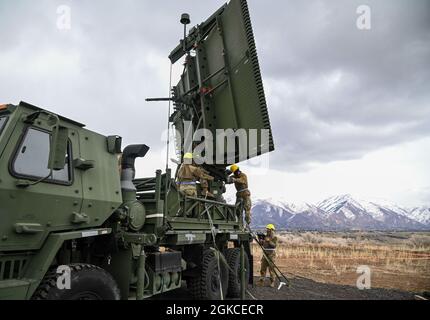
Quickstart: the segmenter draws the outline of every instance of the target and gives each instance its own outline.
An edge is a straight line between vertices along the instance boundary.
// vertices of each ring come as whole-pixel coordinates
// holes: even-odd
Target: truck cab
[[[14,281],[27,277],[31,278],[36,269],[32,269],[32,262],[36,253],[41,251],[51,235],[55,233],[97,229],[103,224],[122,203],[122,199],[118,163],[118,155],[114,149],[108,150],[108,138],[85,129],[84,125],[23,102],[17,105],[3,105],[0,109],[0,267],[0,292],[4,292],[8,285],[14,286]],[[53,150],[62,144],[59,138],[63,140],[63,150],[57,149],[57,156],[62,164],[59,168],[49,169],[49,163],[55,156]]]

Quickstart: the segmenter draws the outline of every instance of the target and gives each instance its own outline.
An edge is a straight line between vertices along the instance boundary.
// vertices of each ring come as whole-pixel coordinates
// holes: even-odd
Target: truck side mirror
[[[48,169],[56,171],[57,170],[61,170],[65,168],[66,162],[67,151],[68,143],[68,128],[57,125],[53,129],[51,140],[49,156]]]
[[[33,124],[35,120],[39,118],[41,114],[45,114],[48,116],[47,121],[48,126],[52,127],[52,131],[50,143],[50,147],[48,164],[48,168],[52,171],[56,171],[64,169],[66,164],[66,160],[68,145],[68,135],[69,133],[68,128],[61,126],[59,116],[50,112],[43,110],[39,110],[29,115],[24,118],[24,122],[28,124]]]

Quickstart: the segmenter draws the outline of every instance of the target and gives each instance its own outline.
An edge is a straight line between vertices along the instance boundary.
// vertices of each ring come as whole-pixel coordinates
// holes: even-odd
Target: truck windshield
[[[7,119],[7,117],[5,116],[0,116],[0,134],[1,134],[6,123]]]

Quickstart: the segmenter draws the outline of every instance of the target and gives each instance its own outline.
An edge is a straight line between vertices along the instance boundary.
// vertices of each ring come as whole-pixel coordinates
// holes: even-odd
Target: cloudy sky
[[[243,164],[243,169],[249,173],[253,198],[280,198],[290,201],[316,202],[332,195],[348,193],[364,198],[382,198],[407,206],[430,205],[430,2],[426,0],[314,1],[249,0],[250,8],[277,151],[269,156],[270,170],[262,170],[249,163]],[[160,1],[60,1],[0,0],[0,102],[17,103],[21,100],[46,108],[86,124],[88,128],[106,134],[123,135],[124,144],[145,143],[152,147],[150,155],[138,162],[139,176],[152,175],[157,168],[165,166],[165,153],[162,132],[166,129],[167,104],[144,103],[145,97],[167,96],[170,64],[167,56],[178,43],[182,30],[178,20],[183,11],[191,14],[192,23],[200,23],[225,2],[216,0]],[[367,4],[371,10],[371,30],[361,30],[357,26],[357,7]],[[64,25],[63,6],[70,8],[70,29],[58,28]]]

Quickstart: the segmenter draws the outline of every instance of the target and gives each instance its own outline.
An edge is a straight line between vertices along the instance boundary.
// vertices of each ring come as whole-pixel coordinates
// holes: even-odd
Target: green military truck
[[[172,170],[158,171],[152,177],[135,178],[135,159],[146,155],[150,148],[145,145],[133,145],[122,148],[120,136],[104,136],[89,130],[82,124],[25,102],[0,106],[0,299],[33,299],[110,300],[135,298],[142,299],[180,288],[184,281],[194,299],[220,299],[243,296],[245,284],[252,282],[251,234],[243,225],[242,203],[228,204],[222,198],[228,178],[227,167],[232,161],[221,164],[203,164],[204,168],[215,177],[209,188],[218,196],[214,199],[188,197],[180,192]],[[196,128],[217,129],[263,129],[269,131],[267,143],[246,157],[251,158],[273,150],[273,142],[246,0],[231,0],[208,19],[191,30],[169,56],[172,63],[186,56],[183,76],[167,100],[172,100],[174,108],[170,121],[179,133],[184,133],[184,121],[191,121]],[[178,158],[182,159],[184,136],[177,139]],[[189,24],[189,16],[183,14],[181,23]],[[235,156],[234,161],[244,160]]]

